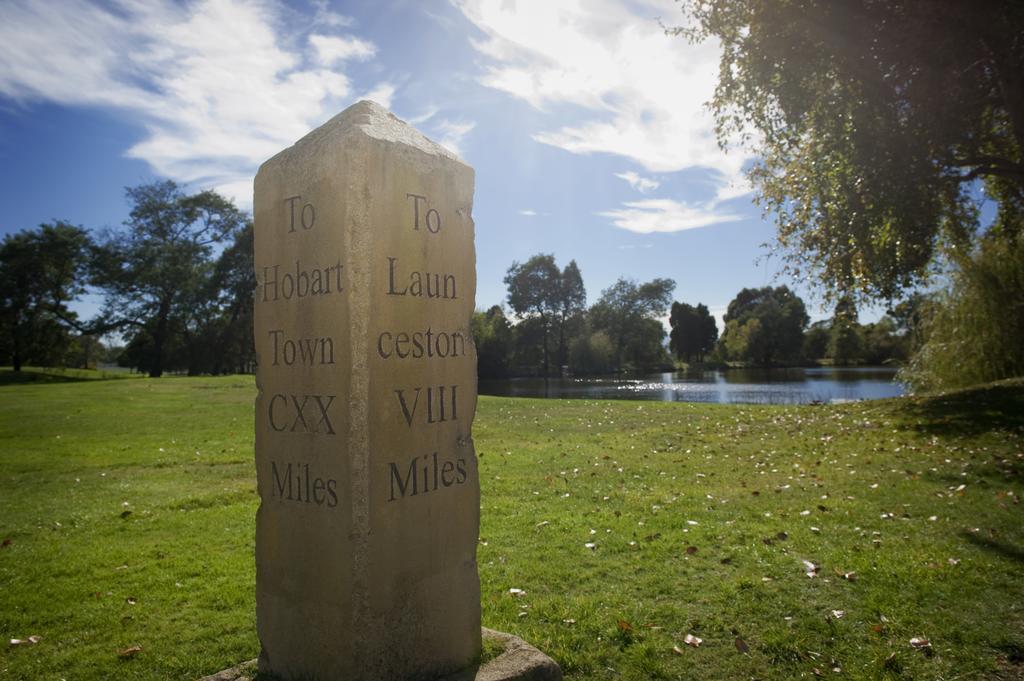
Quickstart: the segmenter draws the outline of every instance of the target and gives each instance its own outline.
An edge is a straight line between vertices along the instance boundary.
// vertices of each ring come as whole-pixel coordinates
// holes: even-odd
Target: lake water
[[[895,369],[876,367],[830,368],[755,369],[732,369],[724,371],[674,372],[643,375],[544,379],[538,378],[522,378],[503,380],[480,380],[478,392],[484,395],[524,397],[575,398],[759,404],[788,404],[831,403],[892,397],[904,394],[906,388],[895,380]]]

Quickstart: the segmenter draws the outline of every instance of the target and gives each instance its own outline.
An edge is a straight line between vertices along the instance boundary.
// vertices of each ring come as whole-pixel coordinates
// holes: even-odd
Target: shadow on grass
[[[926,433],[947,436],[972,436],[996,430],[1011,431],[1024,429],[1024,379],[1010,380],[945,394],[906,398],[895,412],[909,420],[907,427]]]
[[[31,367],[16,371],[8,368],[0,369],[0,386],[27,384],[60,383],[81,382],[103,380],[119,380],[136,377],[135,375],[89,370],[50,368],[41,368]]]
[[[962,531],[960,535],[970,543],[984,550],[997,554],[997,555],[1024,563],[1024,549],[1005,541],[979,536],[975,533],[966,531]]]

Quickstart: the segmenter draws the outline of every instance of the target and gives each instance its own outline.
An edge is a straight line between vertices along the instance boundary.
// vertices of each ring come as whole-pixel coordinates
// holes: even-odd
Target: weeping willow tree
[[[1019,231],[1024,189],[1024,3],[1015,1],[836,0],[695,0],[683,4],[690,26],[676,30],[695,40],[716,39],[722,48],[718,82],[712,101],[720,144],[745,144],[759,159],[749,173],[762,205],[776,220],[779,248],[794,273],[814,276],[832,295],[893,299],[922,282],[941,246],[966,248],[979,232],[977,182],[997,204],[999,229]]]
[[[917,389],[947,389],[972,385],[1024,374],[1024,240],[990,237],[983,239],[976,252],[958,262],[949,288],[933,296],[924,331],[927,340],[899,375]]]
[[[936,281],[935,274],[952,266],[952,287],[933,308],[941,312],[931,323],[934,339],[914,363],[922,384],[950,386],[949,372],[962,371],[955,383],[1020,374],[1021,336],[1006,337],[985,352],[1002,352],[1002,358],[980,357],[977,351],[1011,327],[1024,292],[1019,275],[1019,240],[1024,232],[1024,2],[1017,0],[777,0],[683,0],[686,25],[673,31],[696,41],[714,39],[722,48],[717,86],[711,104],[721,145],[747,147],[757,158],[749,174],[760,204],[777,225],[775,246],[792,276],[818,282],[830,299],[892,303]],[[995,208],[995,219],[983,225],[980,208],[988,200]],[[974,362],[990,364],[986,371],[967,369]],[[972,346],[969,360],[960,354]]]

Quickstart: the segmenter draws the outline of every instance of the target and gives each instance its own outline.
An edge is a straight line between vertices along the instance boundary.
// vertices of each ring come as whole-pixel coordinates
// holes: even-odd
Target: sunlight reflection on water
[[[529,397],[654,400],[659,401],[767,404],[835,403],[900,396],[905,392],[904,386],[895,381],[895,370],[885,368],[823,368],[713,371],[689,373],[664,373],[631,378],[619,377],[595,377],[550,379],[526,378],[497,381],[480,380],[479,394]]]

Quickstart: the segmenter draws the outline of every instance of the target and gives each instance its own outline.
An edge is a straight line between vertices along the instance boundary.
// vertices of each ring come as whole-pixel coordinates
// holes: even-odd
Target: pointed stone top
[[[375,139],[413,147],[431,155],[440,156],[465,163],[447,149],[429,139],[409,124],[399,118],[379,104],[370,100],[361,100],[347,108],[296,142],[292,148],[297,150],[309,146],[318,146],[332,138],[345,136],[355,130]]]

